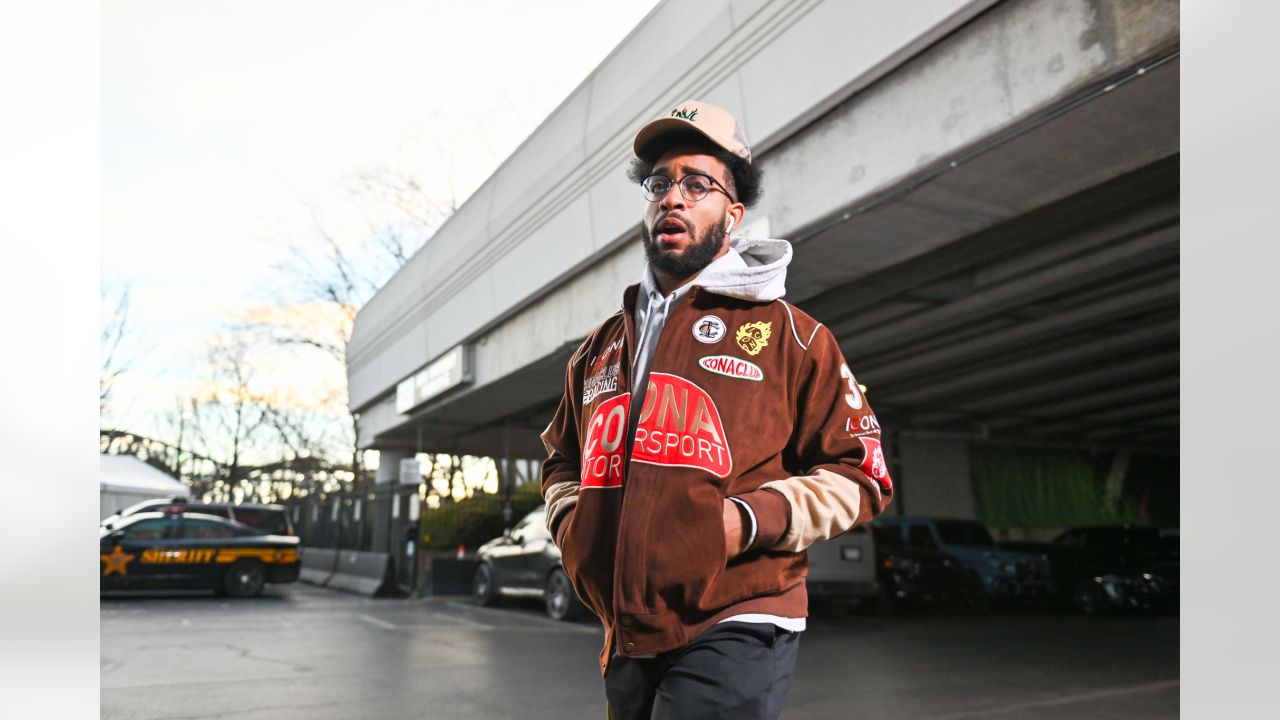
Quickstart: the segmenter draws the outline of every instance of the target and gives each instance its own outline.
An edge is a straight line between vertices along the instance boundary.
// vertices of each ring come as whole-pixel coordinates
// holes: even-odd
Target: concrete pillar
[[[373,552],[389,552],[398,539],[390,539],[392,495],[398,484],[400,468],[400,461],[411,457],[411,453],[402,450],[382,449],[379,454],[379,463],[375,479],[374,496],[370,516],[373,522],[372,547]]]
[[[904,430],[897,439],[900,477],[896,479],[899,486],[902,502],[888,511],[892,514],[925,515],[976,519],[968,441],[962,439],[916,435]]]

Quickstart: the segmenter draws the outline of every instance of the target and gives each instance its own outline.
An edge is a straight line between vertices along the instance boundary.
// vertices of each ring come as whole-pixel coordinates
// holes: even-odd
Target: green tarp
[[[974,446],[971,455],[975,501],[978,518],[989,527],[1053,528],[1129,521],[1131,517],[1111,506],[1105,491],[1105,474],[1108,464],[1098,462],[1084,451],[992,446]]]

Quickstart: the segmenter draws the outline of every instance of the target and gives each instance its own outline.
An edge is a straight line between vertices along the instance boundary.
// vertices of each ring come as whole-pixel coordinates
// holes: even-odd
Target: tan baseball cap
[[[633,143],[633,150],[636,156],[649,161],[655,160],[651,153],[646,154],[646,148],[658,138],[673,132],[696,131],[721,148],[750,162],[751,152],[744,133],[734,116],[724,109],[698,100],[687,100],[665,115],[648,122],[638,131]]]

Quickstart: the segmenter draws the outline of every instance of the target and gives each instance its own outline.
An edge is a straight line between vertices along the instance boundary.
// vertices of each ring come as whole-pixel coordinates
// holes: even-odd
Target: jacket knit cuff
[[[557,548],[563,549],[563,536],[567,529],[569,518],[575,508],[569,508],[571,510],[561,513],[560,517],[556,518],[552,530],[552,534]]]
[[[790,522],[790,504],[782,494],[770,488],[764,488],[736,496],[739,499],[749,504],[757,522],[756,540],[746,549],[768,548],[777,543],[788,530]]]

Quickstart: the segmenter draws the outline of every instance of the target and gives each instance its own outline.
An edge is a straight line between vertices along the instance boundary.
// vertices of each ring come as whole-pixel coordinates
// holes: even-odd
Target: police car
[[[124,518],[114,527],[103,526],[100,530],[100,590],[192,588],[216,590],[235,597],[251,597],[261,592],[265,583],[295,582],[299,574],[299,538],[265,534],[249,526],[212,515],[190,512],[180,513],[142,512]]]
[[[291,536],[295,534],[292,522],[285,507],[277,504],[251,504],[213,503],[190,500],[184,497],[174,497],[167,499],[152,499],[135,504],[101,520],[100,525],[110,528],[119,527],[124,519],[141,512],[195,512],[218,516],[248,525],[268,534]]]

